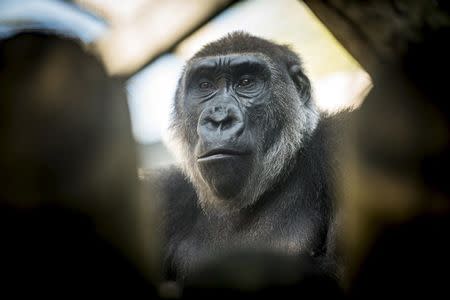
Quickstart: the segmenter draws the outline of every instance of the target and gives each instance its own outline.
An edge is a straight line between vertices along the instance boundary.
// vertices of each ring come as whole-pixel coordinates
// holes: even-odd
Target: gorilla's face
[[[203,179],[215,194],[221,198],[233,198],[242,190],[251,174],[259,153],[258,144],[263,141],[264,127],[261,123],[264,119],[262,115],[263,105],[270,100],[270,72],[266,63],[262,58],[255,55],[226,55],[228,56],[205,57],[193,61],[186,75],[186,84],[187,88],[184,103],[185,110],[196,122],[195,146],[192,153],[196,159],[196,164]]]
[[[242,53],[197,57],[189,61],[179,84],[176,97],[173,131],[183,147],[184,169],[196,188],[200,203],[205,208],[211,208],[222,213],[238,210],[253,203],[279,179],[280,175],[292,161],[305,133],[315,126],[315,110],[304,104],[296,84],[289,72],[289,66],[277,64],[263,53]]]

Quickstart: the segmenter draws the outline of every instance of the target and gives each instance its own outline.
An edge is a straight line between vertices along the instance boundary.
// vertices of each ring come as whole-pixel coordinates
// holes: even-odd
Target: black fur
[[[253,149],[257,158],[252,163],[252,168],[258,168],[265,163],[271,171],[272,164],[281,164],[267,181],[259,195],[251,202],[238,197],[230,198],[225,201],[242,201],[246,204],[228,211],[220,206],[211,211],[199,201],[199,191],[204,188],[204,182],[197,181],[202,175],[189,164],[182,169],[174,167],[159,175],[159,188],[164,199],[165,231],[165,265],[169,278],[182,279],[209,264],[221,255],[242,250],[266,251],[290,256],[308,255],[318,262],[320,266],[332,264],[329,244],[332,239],[329,234],[334,215],[333,200],[333,172],[328,151],[330,128],[329,121],[319,117],[314,104],[309,99],[311,95],[309,82],[302,68],[300,59],[287,46],[280,46],[263,39],[237,32],[206,46],[189,61],[180,81],[175,101],[174,131],[185,147],[185,155],[192,158],[195,144],[201,142],[197,128],[200,117],[197,111],[214,104],[200,104],[192,108],[193,104],[186,104],[188,72],[204,57],[218,57],[226,59],[228,55],[242,55],[250,53],[262,55],[269,65],[271,87],[263,103],[247,107],[236,106],[245,117],[245,137],[240,136],[235,139],[254,139],[256,145]],[[280,155],[269,161],[264,161],[264,154],[274,147],[281,147]],[[287,149],[280,137],[287,133],[294,132],[291,137],[294,149]],[[238,167],[232,174],[222,173],[226,181],[240,175]],[[300,119],[311,124],[298,123]],[[249,176],[256,176],[252,169]],[[299,124],[301,128],[290,128]],[[217,196],[221,199],[227,196]]]

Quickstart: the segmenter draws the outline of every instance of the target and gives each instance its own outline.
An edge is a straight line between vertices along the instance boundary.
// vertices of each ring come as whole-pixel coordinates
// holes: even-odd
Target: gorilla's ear
[[[299,64],[293,64],[289,69],[289,73],[300,95],[301,99],[304,104],[308,103],[311,97],[311,86],[310,82],[308,78],[303,72]]]

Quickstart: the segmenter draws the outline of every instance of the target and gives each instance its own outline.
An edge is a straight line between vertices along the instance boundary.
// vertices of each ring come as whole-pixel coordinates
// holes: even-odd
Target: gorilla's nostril
[[[207,127],[208,129],[213,130],[217,129],[220,125],[220,122],[218,122],[214,119],[210,117],[205,117],[201,123],[202,125]]]
[[[235,123],[231,117],[228,117],[228,118],[224,120],[221,122],[222,126],[222,129],[225,130],[229,129],[230,128],[235,124],[232,123]]]

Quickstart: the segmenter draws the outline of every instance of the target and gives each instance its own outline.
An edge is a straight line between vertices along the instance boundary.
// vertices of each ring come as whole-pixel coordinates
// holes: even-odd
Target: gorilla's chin
[[[208,185],[216,196],[222,199],[228,199],[233,198],[240,193],[246,184],[252,167],[251,159],[251,155],[232,155],[218,154],[204,159],[200,159],[197,161],[200,172],[203,179]]]

